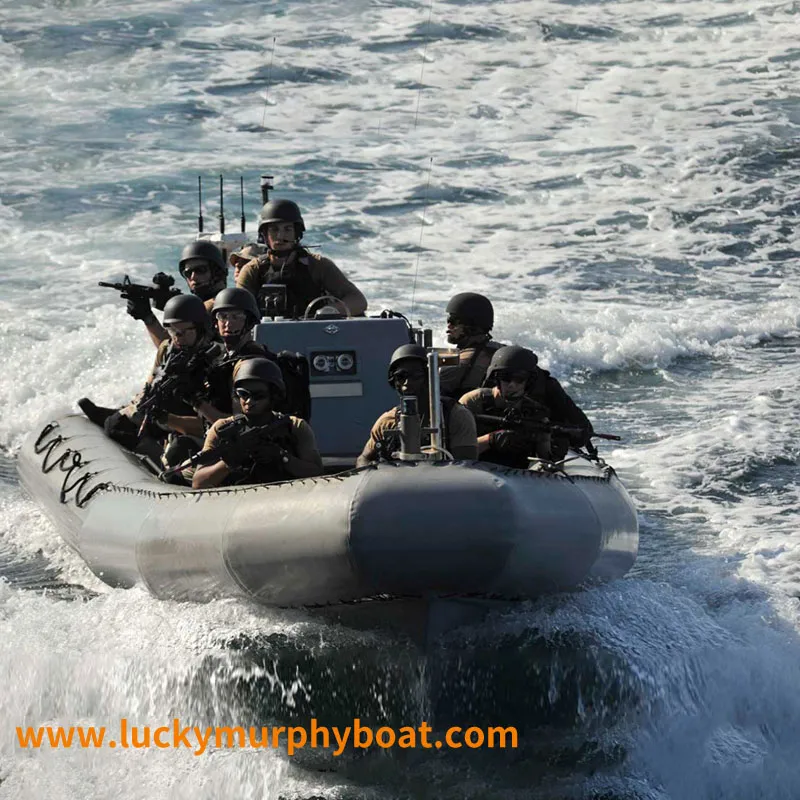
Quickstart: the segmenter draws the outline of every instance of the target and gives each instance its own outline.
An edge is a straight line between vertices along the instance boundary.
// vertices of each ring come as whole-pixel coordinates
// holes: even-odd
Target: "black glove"
[[[284,460],[287,456],[285,451],[277,443],[268,441],[260,444],[253,454],[255,461],[259,464],[265,465]]]
[[[528,454],[529,449],[527,441],[518,432],[509,430],[500,430],[491,433],[489,439],[491,448],[499,452],[511,455],[515,455],[524,456]]]
[[[122,298],[127,300],[126,311],[132,318],[143,321],[148,319],[152,316],[152,311],[149,299],[146,297],[131,297],[123,293]]]
[[[225,445],[222,461],[233,471],[240,469],[246,464],[251,463],[253,458],[253,454],[249,449],[244,447],[236,440]]]

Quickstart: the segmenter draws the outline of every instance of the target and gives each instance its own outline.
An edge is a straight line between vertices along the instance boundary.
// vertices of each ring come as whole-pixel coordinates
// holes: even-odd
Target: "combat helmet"
[[[185,277],[184,269],[187,262],[191,259],[202,259],[208,262],[211,266],[211,271],[214,278],[227,277],[227,268],[221,252],[217,246],[211,242],[206,240],[196,240],[184,246],[179,263],[179,271],[182,276]]]
[[[281,397],[285,396],[286,388],[280,368],[276,363],[266,358],[256,357],[240,361],[234,374],[233,387],[236,388],[238,384],[248,380],[256,380],[276,388]]]
[[[194,294],[179,294],[169,300],[164,307],[163,325],[168,325],[178,322],[188,322],[195,323],[205,336],[211,329],[212,321],[202,300]]]
[[[300,241],[305,230],[305,224],[300,210],[297,204],[290,200],[286,199],[274,199],[266,203],[261,210],[258,217],[258,227],[260,232],[262,227],[271,223],[282,222],[294,223],[296,240]]]
[[[471,291],[457,294],[451,298],[446,308],[446,313],[456,318],[465,326],[477,328],[487,333],[492,329],[494,321],[494,313],[491,301],[483,295]]]
[[[397,348],[393,353],[391,357],[388,369],[388,380],[390,385],[394,387],[394,383],[393,376],[397,365],[400,361],[409,359],[418,360],[427,369],[428,362],[426,349],[420,345],[412,344],[406,344]]]
[[[493,386],[497,384],[497,374],[504,371],[528,372],[532,375],[538,367],[538,358],[531,350],[518,346],[506,346],[495,351],[487,370],[483,386]]]
[[[247,314],[249,328],[261,321],[261,314],[254,296],[250,291],[242,288],[227,288],[218,293],[214,300],[214,305],[211,313],[215,318],[218,312],[225,310],[239,310],[243,311]]]

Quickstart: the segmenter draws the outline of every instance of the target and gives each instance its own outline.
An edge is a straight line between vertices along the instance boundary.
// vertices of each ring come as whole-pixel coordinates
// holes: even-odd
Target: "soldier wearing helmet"
[[[225,348],[220,358],[210,369],[208,377],[208,399],[197,405],[198,413],[211,424],[239,410],[233,399],[233,376],[235,368],[242,358],[265,357],[274,360],[275,356],[263,345],[256,343],[252,338],[253,327],[261,320],[260,311],[252,294],[241,288],[225,288],[216,296],[212,313],[217,335]]]
[[[309,251],[299,244],[306,228],[299,208],[293,201],[277,198],[265,204],[259,215],[259,236],[267,246],[267,252],[253,259],[242,267],[235,284],[250,291],[258,300],[263,286],[279,284],[286,287],[286,316],[297,318],[303,316],[309,303],[320,296],[332,296],[341,300],[352,316],[362,316],[367,308],[367,302],[363,294],[339,269],[331,260]]]
[[[388,371],[388,380],[400,397],[409,396],[417,397],[423,425],[429,424],[427,353],[424,347],[408,344],[396,349],[391,358]],[[457,459],[477,459],[476,431],[473,415],[450,398],[442,398],[444,429],[444,447]],[[364,466],[378,460],[381,455],[386,456],[398,448],[397,435],[399,424],[400,405],[398,405],[380,416],[372,428],[369,439],[357,461],[357,466]]]
[[[195,240],[184,247],[179,262],[179,271],[186,281],[190,292],[205,303],[207,311],[211,312],[216,294],[225,288],[227,279],[227,269],[220,250],[211,241]],[[143,321],[153,342],[156,347],[169,339],[167,332],[154,315],[148,298],[128,299],[127,313],[135,319]]]
[[[563,459],[569,447],[581,447],[588,443],[593,429],[587,417],[550,373],[538,366],[538,358],[531,350],[516,346],[506,346],[496,351],[489,365],[483,387],[464,394],[459,402],[474,414],[497,418],[497,424],[490,424],[482,420],[478,422],[478,448],[481,459],[519,468],[528,467],[528,455],[554,461]],[[510,409],[515,409],[522,418],[541,424],[533,440],[518,429],[505,429],[502,420]],[[550,425],[567,427],[575,431],[569,436],[550,432]]]
[[[307,422],[296,417],[279,414],[273,410],[276,400],[284,393],[285,387],[279,366],[266,358],[252,358],[240,362],[234,378],[233,385],[244,415],[218,420],[207,433],[203,447],[203,452],[219,450],[219,460],[198,468],[193,476],[192,485],[195,489],[210,488],[226,484],[267,483],[296,478],[313,477],[322,474],[323,466],[312,429]],[[255,428],[268,428],[274,432],[254,444],[244,445],[243,434]],[[233,425],[233,434],[226,435]]]
[[[460,363],[456,366],[443,366],[440,371],[441,393],[457,399],[466,392],[481,386],[489,364],[494,353],[505,345],[492,341],[490,332],[493,327],[494,315],[492,303],[483,295],[471,292],[466,292],[454,295],[447,305],[447,341],[457,347]]]
[[[203,424],[196,410],[204,380],[213,363],[223,354],[222,346],[211,340],[212,322],[200,297],[182,294],[174,297],[167,302],[164,309],[164,323],[169,339],[160,344],[152,371],[142,392],[127,406],[117,411],[96,406],[87,398],[83,398],[77,403],[91,421],[103,426],[108,436],[129,449],[143,451],[154,458],[161,455],[162,450],[176,435],[184,435],[201,439],[203,434]],[[161,381],[173,373],[178,374],[185,368],[190,358],[194,355],[192,380],[185,384],[194,388],[179,389],[166,395],[161,403],[145,416],[138,407],[156,381]],[[146,420],[153,423],[145,426]]]

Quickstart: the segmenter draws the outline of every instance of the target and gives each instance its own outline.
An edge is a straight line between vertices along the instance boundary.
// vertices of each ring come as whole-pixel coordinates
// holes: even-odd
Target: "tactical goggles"
[[[463,321],[457,317],[449,315],[446,322],[447,326],[454,327],[460,326],[464,325]]]
[[[246,313],[241,310],[224,310],[215,313],[215,315],[217,320],[225,322],[242,323],[246,320]]]
[[[251,400],[255,402],[265,399],[269,397],[269,391],[254,391],[244,388],[236,388],[234,391],[235,395],[241,400],[247,401]]]
[[[523,371],[499,370],[493,374],[495,375],[497,381],[512,383],[526,383],[530,377],[530,373]]]
[[[413,381],[422,380],[427,376],[427,372],[421,369],[415,370],[397,369],[392,374],[392,380],[396,382],[404,382],[407,380]]]
[[[191,332],[196,332],[198,327],[192,324],[184,328],[178,328],[170,324],[165,324],[164,327],[168,334],[177,338],[180,338]]]

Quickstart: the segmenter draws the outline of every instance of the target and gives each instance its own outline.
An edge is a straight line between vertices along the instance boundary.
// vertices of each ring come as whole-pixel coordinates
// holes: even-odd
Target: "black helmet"
[[[240,362],[236,371],[233,383],[234,388],[243,381],[256,380],[276,388],[281,396],[285,396],[286,388],[280,368],[276,363],[265,358],[258,357],[246,359]]]
[[[212,272],[226,276],[227,274],[227,268],[220,249],[212,242],[205,240],[196,240],[185,246],[181,254],[179,265],[180,274],[184,277],[184,267],[187,261],[191,259],[203,259],[211,264]]]
[[[289,222],[294,223],[296,236],[297,240],[301,239],[305,229],[303,218],[300,210],[297,204],[292,201],[284,199],[276,199],[268,202],[263,206],[259,214],[258,221],[258,225],[259,231],[262,226],[276,222]]]
[[[414,344],[407,344],[399,347],[394,351],[391,357],[388,369],[388,378],[390,385],[394,386],[393,375],[396,366],[401,360],[410,359],[418,360],[427,368],[428,361],[427,356],[427,352],[424,347]]]
[[[199,326],[204,333],[208,333],[211,327],[211,319],[202,300],[194,294],[181,294],[169,299],[164,308],[163,324],[168,325],[177,322],[192,322]]]
[[[451,298],[446,308],[446,313],[455,317],[465,325],[478,328],[486,332],[490,331],[493,327],[494,317],[493,307],[491,301],[483,295],[471,292],[464,292],[456,295]]]
[[[218,293],[215,298],[212,314],[216,319],[217,312],[225,310],[240,310],[245,312],[250,319],[251,325],[257,324],[261,318],[261,314],[254,296],[250,291],[242,288],[227,288]]]
[[[506,346],[495,351],[485,376],[484,385],[491,386],[496,384],[495,373],[502,371],[517,371],[533,373],[537,370],[538,358],[531,350],[517,346]]]

